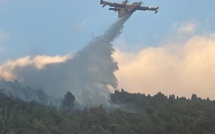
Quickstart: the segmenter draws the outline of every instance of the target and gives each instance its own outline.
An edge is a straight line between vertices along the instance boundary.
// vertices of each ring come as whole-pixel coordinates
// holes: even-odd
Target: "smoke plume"
[[[137,92],[151,94],[156,94],[157,92],[161,92],[165,94],[175,94],[181,96],[190,97],[194,93],[203,98],[208,98],[215,99],[215,44],[215,33],[210,33],[212,34],[196,35],[192,36],[184,42],[179,42],[178,40],[174,40],[170,42],[163,45],[159,45],[155,47],[149,46],[136,52],[128,52],[117,50],[117,53],[114,54],[114,58],[117,60],[120,70],[116,72],[116,76],[119,80],[118,84],[125,89],[130,92]],[[176,36],[178,34],[173,34]]]
[[[25,66],[18,66],[14,67],[13,72],[15,78],[27,85],[29,85],[32,87],[44,89],[45,93],[52,97],[59,98],[63,97],[67,91],[71,91],[75,96],[77,102],[83,106],[97,106],[101,104],[106,107],[110,106],[109,100],[109,96],[110,92],[108,86],[115,88],[117,87],[117,80],[114,73],[118,68],[117,63],[113,60],[112,55],[114,51],[111,42],[119,35],[124,23],[131,15],[127,15],[116,22],[102,35],[94,38],[90,43],[71,58],[65,62],[48,64],[40,68],[35,68],[34,63],[30,62],[32,64],[25,64]]]

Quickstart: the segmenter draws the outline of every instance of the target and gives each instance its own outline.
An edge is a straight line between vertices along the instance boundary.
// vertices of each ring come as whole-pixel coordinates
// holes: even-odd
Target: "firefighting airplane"
[[[118,18],[120,18],[129,13],[131,14],[137,10],[141,10],[144,11],[148,10],[151,11],[155,11],[155,15],[158,11],[159,7],[151,7],[141,6],[142,2],[135,2],[132,4],[127,4],[128,2],[128,0],[124,0],[121,4],[119,3],[108,2],[101,0],[100,0],[100,4],[104,6],[102,7],[105,7],[107,5],[111,7],[111,8],[108,9],[111,10],[112,10],[116,12],[117,10],[118,14]]]

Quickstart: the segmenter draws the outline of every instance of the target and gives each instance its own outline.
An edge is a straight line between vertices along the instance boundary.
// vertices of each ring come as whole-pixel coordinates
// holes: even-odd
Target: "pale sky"
[[[89,0],[65,0],[63,1],[55,0],[0,0],[0,30],[1,52],[0,63],[7,59],[28,55],[47,54],[51,55],[64,54],[71,52],[75,52],[80,49],[88,43],[92,37],[96,36],[104,32],[117,18],[117,14],[108,10],[108,7],[102,8],[99,4],[99,0],[87,1]],[[205,1],[201,0],[195,1],[197,0],[170,0],[145,0],[143,5],[150,6],[160,6],[159,12],[156,15],[152,12],[135,12],[128,22],[125,25],[121,38],[128,44],[144,44],[144,46],[151,45],[157,45],[159,42],[164,40],[165,36],[168,36],[170,31],[175,24],[192,21],[198,23],[201,27],[198,33],[205,32],[211,32],[215,31],[215,14],[214,9],[215,1],[211,0]],[[142,46],[127,46],[130,48],[137,47],[143,47]],[[135,0],[130,0],[130,3],[135,2]],[[121,2],[120,0],[116,0],[113,2]]]
[[[144,73],[144,66],[137,66],[146,62],[142,60],[141,56],[150,57],[148,54],[153,54],[156,58],[160,54],[166,57],[155,63],[151,63],[146,67],[155,66],[159,66],[158,62],[165,62],[168,56],[174,57],[169,60],[169,65],[165,66],[161,69],[163,74],[156,73],[153,77],[157,77],[156,81],[160,81],[168,73],[178,72],[186,74],[193,73],[190,67],[189,60],[195,59],[195,56],[200,56],[194,54],[190,56],[187,52],[189,47],[189,52],[196,50],[194,53],[205,48],[203,55],[197,58],[210,59],[206,66],[201,67],[207,72],[196,69],[199,80],[192,81],[197,89],[201,76],[207,78],[211,74],[209,82],[203,82],[209,89],[205,95],[203,91],[199,92],[204,97],[215,93],[215,85],[213,79],[215,56],[211,54],[215,52],[214,45],[215,23],[214,0],[209,0],[205,1],[201,0],[146,0],[143,2],[145,6],[160,6],[159,13],[137,11],[132,16],[125,24],[122,34],[114,42],[114,46],[119,52],[115,58],[118,62],[122,70],[116,74],[118,78],[120,87],[132,88],[128,85],[126,76],[132,76],[140,78],[135,82],[131,82],[130,85],[134,84],[137,85],[135,92],[143,92],[154,93],[158,91],[150,90],[150,88],[161,88],[166,94],[176,93],[189,96],[194,89],[190,90],[186,95],[181,92],[167,90],[167,82],[156,84],[153,78],[148,78],[153,75],[150,71],[156,72],[160,69],[153,68],[148,70],[148,74]],[[114,22],[118,19],[116,13],[108,10],[108,7],[102,8],[98,0],[89,1],[89,0],[29,0],[0,0],[0,64],[4,64],[7,60],[13,60],[27,56],[47,55],[51,56],[60,55],[65,55],[76,52],[82,48],[94,37],[101,34]],[[141,68],[139,71],[131,74],[123,73],[123,69],[127,72],[126,67],[129,71],[132,67],[134,63],[136,69]],[[175,82],[174,84],[170,84],[170,88],[177,88],[179,83]],[[207,61],[196,60],[196,65],[202,64]],[[185,77],[184,74],[179,78],[174,78],[175,81],[180,81]],[[190,89],[190,85],[187,87],[184,81],[184,85],[179,88]],[[182,56],[187,58],[175,60],[175,58]],[[109,0],[112,2],[122,2],[119,0]],[[178,71],[178,68],[183,68],[183,71]],[[130,4],[136,0],[129,0]],[[145,79],[151,79],[148,81],[140,81]],[[167,72],[170,67],[173,71]],[[203,45],[198,49],[194,47]],[[138,76],[139,73],[145,77]],[[141,86],[145,82],[146,86]],[[215,98],[215,94],[210,96]],[[201,40],[203,43],[198,45]],[[150,52],[146,50],[151,48]],[[185,63],[182,65],[177,65],[181,63]],[[140,90],[141,87],[146,90]],[[162,52],[158,51],[159,47]],[[191,78],[186,77],[189,81]],[[136,58],[140,59],[138,62]]]

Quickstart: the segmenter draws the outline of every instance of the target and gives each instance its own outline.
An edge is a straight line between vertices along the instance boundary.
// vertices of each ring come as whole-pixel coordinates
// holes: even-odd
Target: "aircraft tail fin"
[[[122,5],[126,5],[128,2],[128,0],[124,0],[122,3]]]

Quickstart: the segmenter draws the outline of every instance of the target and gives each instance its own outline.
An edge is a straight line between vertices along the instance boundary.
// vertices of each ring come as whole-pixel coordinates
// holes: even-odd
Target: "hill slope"
[[[194,95],[193,95],[191,100],[184,98],[175,98],[174,95],[167,97],[161,93],[154,96],[146,96],[143,94],[131,94],[122,90],[121,92],[117,91],[111,95],[112,103],[118,104],[118,109],[107,112],[102,106],[88,109],[86,108],[82,111],[72,111],[72,112],[57,110],[53,107],[49,106],[45,106],[35,102],[26,102],[9,97],[2,93],[0,95],[0,132],[3,134],[117,134],[121,133],[126,134],[195,134],[215,134],[215,128],[214,126],[215,122],[215,101],[203,100]]]

